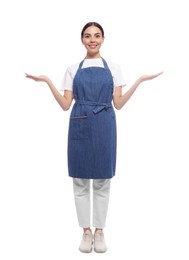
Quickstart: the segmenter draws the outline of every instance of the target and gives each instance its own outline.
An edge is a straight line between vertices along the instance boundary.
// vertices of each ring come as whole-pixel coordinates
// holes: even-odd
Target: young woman
[[[104,237],[103,229],[105,225],[108,207],[111,178],[115,175],[116,161],[116,119],[114,107],[119,110],[124,106],[141,83],[158,77],[162,72],[151,75],[144,75],[137,79],[131,88],[126,93],[122,94],[122,88],[125,84],[120,67],[114,63],[105,61],[101,56],[100,52],[100,48],[104,41],[104,31],[100,24],[93,22],[89,22],[83,28],[81,34],[81,40],[87,52],[85,57],[81,62],[69,67],[65,74],[62,87],[63,95],[57,90],[51,81],[47,76],[37,76],[26,74],[26,77],[38,81],[46,82],[55,98],[64,111],[68,110],[74,99],[74,104],[70,116],[68,140],[68,164],[69,176],[73,178],[73,186],[75,202],[79,225],[83,228],[83,233],[81,243],[79,248],[81,252],[91,252],[94,241],[94,251],[100,253],[105,252],[107,248]],[[95,229],[94,236],[92,233],[91,224],[90,185],[92,180],[93,191],[93,211],[92,218]]]

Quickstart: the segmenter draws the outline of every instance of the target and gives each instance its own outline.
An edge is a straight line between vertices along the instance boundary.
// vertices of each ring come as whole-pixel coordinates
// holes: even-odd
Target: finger
[[[30,74],[25,73],[25,76],[29,78],[30,78],[34,77]]]
[[[163,71],[160,72],[156,74],[158,76],[164,73],[163,72]]]
[[[26,77],[27,78],[31,79],[35,81],[39,80],[34,76],[26,73],[25,73]]]
[[[152,75],[151,76],[152,79],[157,77],[161,75],[163,72],[162,72]]]

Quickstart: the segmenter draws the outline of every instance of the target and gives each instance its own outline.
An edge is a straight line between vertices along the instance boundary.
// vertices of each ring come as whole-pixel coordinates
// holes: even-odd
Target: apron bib
[[[113,90],[114,90],[112,75],[105,60],[103,58],[104,68],[98,67],[94,67],[82,68],[83,60],[80,64],[73,81],[73,94],[75,101],[70,116],[68,138],[68,166],[69,176],[76,178],[99,179],[104,179],[111,178],[115,175],[116,159],[116,121],[115,112],[112,105]]]

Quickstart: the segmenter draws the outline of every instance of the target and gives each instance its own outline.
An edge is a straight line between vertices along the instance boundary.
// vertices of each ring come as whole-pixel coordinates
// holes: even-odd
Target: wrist
[[[141,77],[137,79],[135,83],[136,88],[143,82],[142,77]]]
[[[46,76],[45,81],[49,86],[52,84],[51,80],[47,77]]]

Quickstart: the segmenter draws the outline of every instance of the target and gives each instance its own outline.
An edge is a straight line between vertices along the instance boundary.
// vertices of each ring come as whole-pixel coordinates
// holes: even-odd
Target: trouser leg
[[[97,228],[104,228],[105,226],[107,214],[108,206],[109,202],[110,186],[111,179],[94,179],[93,182],[93,226]]]
[[[90,210],[91,205],[90,196],[90,179],[87,179],[73,178],[73,187],[75,203],[79,226],[84,228],[89,227],[91,226],[90,219],[90,214],[91,208]]]

